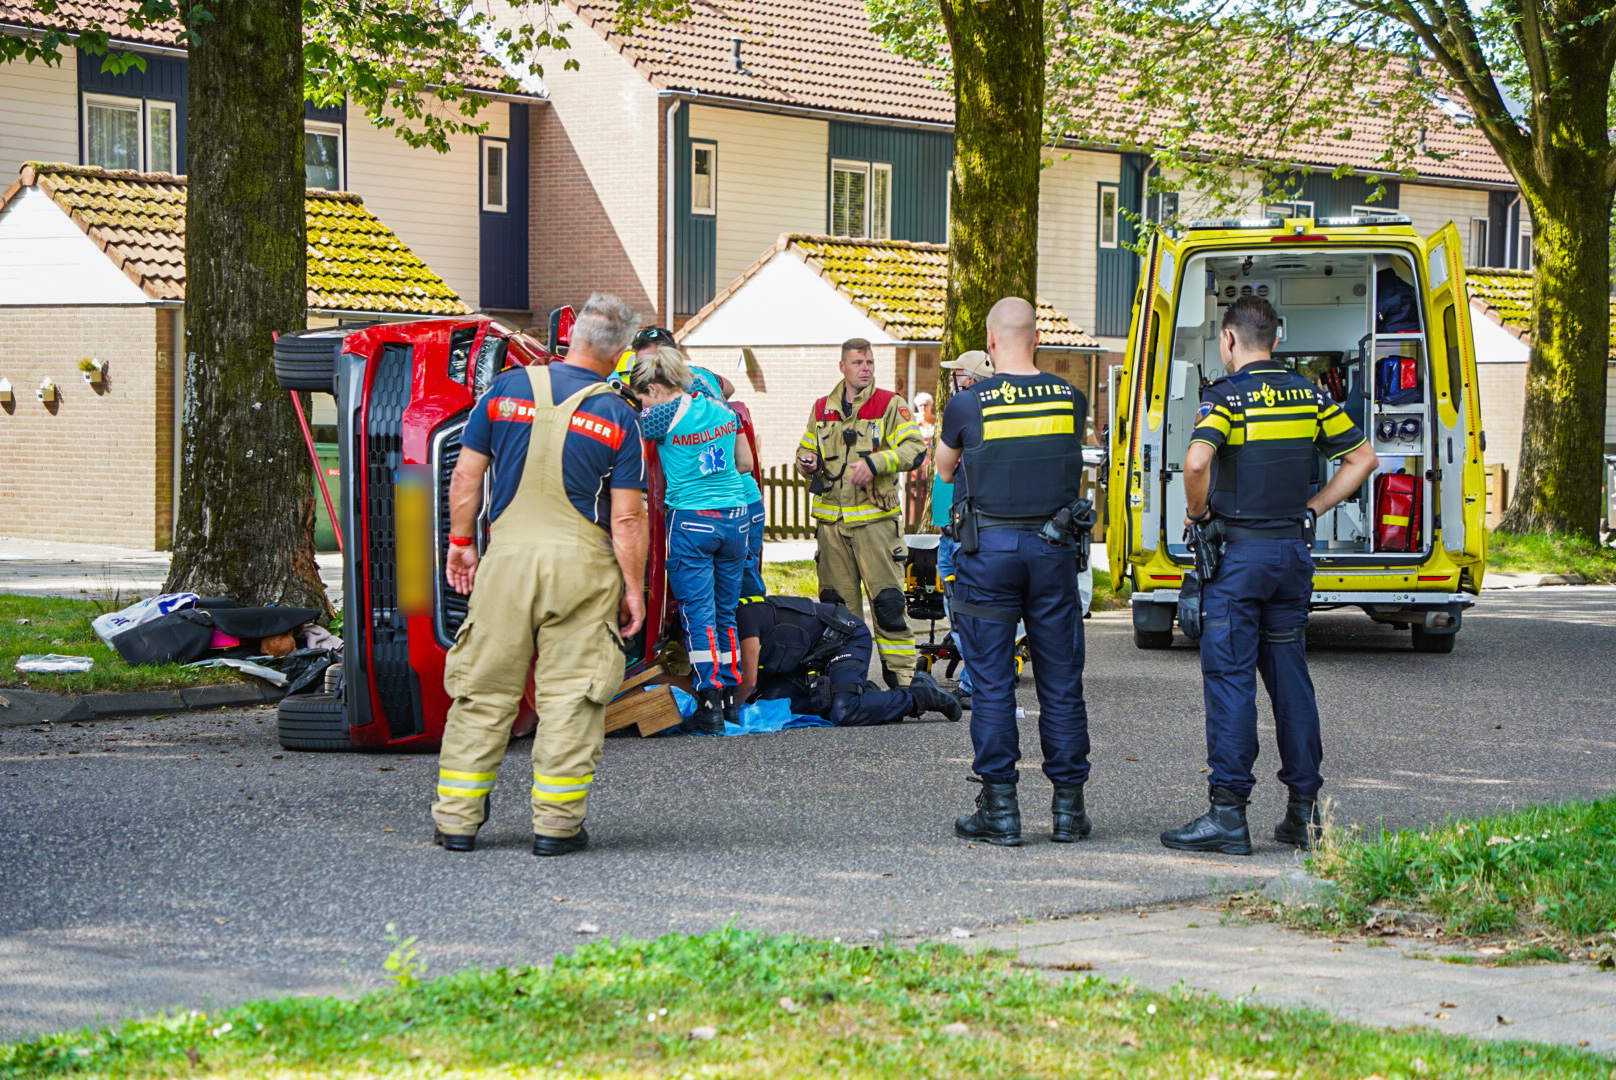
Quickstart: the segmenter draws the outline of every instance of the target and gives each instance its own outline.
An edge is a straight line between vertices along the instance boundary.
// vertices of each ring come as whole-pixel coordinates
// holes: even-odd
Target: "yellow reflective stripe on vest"
[[[1338,408],[1333,408],[1320,416],[1320,426],[1324,435],[1332,438],[1342,435],[1354,426],[1351,418]]]
[[[496,774],[492,772],[482,773],[440,769],[437,791],[441,797],[451,797],[480,798],[487,795],[494,785]]]
[[[899,512],[898,508],[884,509],[872,505],[856,506],[838,506],[826,501],[821,496],[816,496],[811,507],[812,516],[817,520],[830,522],[840,519],[852,522],[861,522],[877,520],[887,517],[896,517]]]
[[[536,774],[532,788],[532,794],[535,799],[548,802],[561,802],[576,801],[586,797],[593,778],[592,773],[581,778],[553,777]]]
[[[903,640],[898,640],[874,637],[879,652],[884,654],[897,655],[914,654],[918,652],[913,639]]]
[[[1248,418],[1246,429],[1246,441],[1262,441],[1296,439],[1312,442],[1317,430],[1317,422],[1315,418],[1283,421],[1263,421]]]
[[[984,417],[995,415],[1036,413],[1040,411],[1051,412],[1065,411],[1070,414],[1073,408],[1071,400],[1047,399],[1027,403],[983,406],[981,412]]]
[[[1007,420],[988,421],[983,424],[983,440],[1007,438],[1028,437],[1056,434],[1072,434],[1074,430],[1074,418],[1069,409],[1065,416],[1052,416]]]

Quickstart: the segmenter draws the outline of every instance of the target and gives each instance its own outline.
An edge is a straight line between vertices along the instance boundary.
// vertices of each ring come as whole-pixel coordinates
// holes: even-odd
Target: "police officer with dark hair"
[[[1273,834],[1276,840],[1307,849],[1317,834],[1322,749],[1317,705],[1305,658],[1305,640],[1314,576],[1310,547],[1314,519],[1357,491],[1378,466],[1377,456],[1348,416],[1311,382],[1271,357],[1280,319],[1266,299],[1243,296],[1228,307],[1221,321],[1220,351],[1227,376],[1205,388],[1184,466],[1188,509],[1186,527],[1219,520],[1227,541],[1218,569],[1202,586],[1200,656],[1204,679],[1211,810],[1185,826],[1161,833],[1164,847],[1244,855],[1252,852],[1246,813],[1257,755],[1256,672],[1260,671],[1273,705],[1281,766],[1278,776],[1289,788],[1288,812]],[[1315,448],[1342,464],[1321,490],[1309,497]]]
[[[1008,847],[1022,844],[1017,787],[1020,752],[1015,710],[1016,624],[1024,619],[1040,707],[1039,726],[1046,774],[1054,786],[1052,840],[1069,843],[1090,834],[1082,791],[1089,774],[1087,717],[1082,692],[1075,534],[1055,525],[1080,497],[1087,399],[1068,382],[1037,370],[1034,360],[1038,339],[1033,305],[1012,296],[996,303],[987,319],[987,346],[994,374],[953,395],[945,408],[936,461],[939,477],[954,482],[955,507],[950,527],[959,543],[951,611],[975,684],[970,728],[974,749],[973,780],[982,784],[976,811],[956,820],[956,835]]]
[[[827,604],[799,597],[771,596],[743,602],[736,615],[742,662],[741,700],[750,700],[755,689],[760,699],[787,698],[796,713],[822,716],[838,726],[871,726],[892,723],[929,711],[939,712],[953,722],[963,715],[959,703],[937,685],[927,673],[916,672],[907,688],[880,689],[867,682],[874,641],[868,627],[842,604]]]

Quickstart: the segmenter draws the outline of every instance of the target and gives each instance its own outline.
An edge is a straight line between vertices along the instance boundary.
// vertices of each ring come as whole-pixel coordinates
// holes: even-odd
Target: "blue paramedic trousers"
[[[764,501],[760,499],[747,507],[749,529],[747,536],[741,595],[745,599],[751,600],[762,599],[768,594],[761,572],[765,519],[766,518]]]
[[[1088,722],[1082,687],[1082,656],[1073,646],[1082,639],[1073,545],[1052,545],[1031,531],[1000,528],[981,531],[979,550],[973,554],[958,551],[954,597],[964,653],[971,663],[975,687],[970,727],[975,754],[973,771],[985,781],[1006,784],[1018,781],[1019,735],[1015,714],[1015,650],[1018,613],[1025,624],[1040,708],[1039,727],[1044,772],[1057,787],[1084,784],[1090,772]],[[1003,612],[1004,620],[960,613],[956,606],[963,603]]]
[[[717,510],[670,510],[667,517],[668,545],[667,570],[670,588],[678,602],[688,655],[694,670],[694,688],[699,691],[740,685],[739,644],[736,629],[736,610],[741,592],[748,528],[746,507]]]
[[[1209,784],[1249,795],[1256,781],[1252,770],[1259,755],[1256,704],[1256,675],[1259,671],[1272,703],[1281,768],[1277,777],[1298,795],[1313,796],[1322,785],[1320,719],[1305,656],[1305,636],[1315,568],[1308,547],[1299,539],[1243,539],[1229,542],[1215,579],[1203,585],[1200,660],[1204,678]]]
[[[956,563],[958,542],[947,536],[940,536],[937,557],[939,579],[945,584],[945,594],[947,590],[947,579],[956,574]],[[974,685],[971,677],[968,663],[962,660],[957,681],[958,689],[963,693],[971,695],[974,691]],[[960,636],[956,629],[955,636],[956,644],[959,644]],[[951,612],[948,612],[951,626],[955,625]],[[945,597],[945,611],[949,605]]]
[[[868,689],[868,675],[874,648],[872,633],[862,623],[838,653],[826,666],[825,674],[833,687],[855,687],[859,689],[833,692],[830,714],[824,717],[837,726],[877,726],[901,721],[914,710],[914,699],[909,689]],[[789,697],[793,712],[806,715],[821,715],[822,702],[814,702],[803,679],[792,675],[767,675],[760,698]]]

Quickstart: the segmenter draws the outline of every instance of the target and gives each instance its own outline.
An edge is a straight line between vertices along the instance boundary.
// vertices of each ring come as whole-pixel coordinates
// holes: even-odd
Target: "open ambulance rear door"
[[[1451,222],[1425,240],[1431,322],[1431,380],[1434,391],[1436,433],[1435,454],[1428,474],[1436,487],[1440,540],[1452,561],[1461,568],[1460,586],[1466,591],[1479,593],[1485,568],[1487,537],[1485,525],[1485,474],[1474,343],[1464,271],[1462,241],[1457,227]]]

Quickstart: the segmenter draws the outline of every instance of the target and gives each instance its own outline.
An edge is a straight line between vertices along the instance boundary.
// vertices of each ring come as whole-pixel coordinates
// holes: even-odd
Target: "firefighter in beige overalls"
[[[587,798],[603,746],[605,707],[618,690],[625,670],[618,623],[626,579],[609,533],[583,515],[570,500],[564,481],[564,449],[569,431],[622,427],[618,437],[633,440],[638,454],[639,429],[631,422],[623,425],[578,409],[589,398],[612,394],[605,382],[595,382],[552,405],[551,370],[539,366],[503,373],[501,378],[531,379],[531,402],[490,390],[478,407],[508,412],[531,408],[531,430],[524,464],[514,496],[493,521],[488,551],[478,566],[468,614],[446,661],[445,688],[453,698],[441,751],[437,799],[432,810],[440,844],[452,850],[472,850],[534,659],[538,726],[534,739],[532,806],[535,855],[558,855],[584,847]],[[638,617],[631,616],[625,632],[637,631]],[[644,551],[642,536],[638,550],[642,574]]]
[[[903,687],[910,684],[916,664],[916,645],[905,615],[904,579],[907,550],[901,531],[900,476],[920,465],[927,447],[902,397],[874,386],[874,361],[869,341],[854,338],[842,345],[841,380],[828,396],[816,402],[798,452],[798,468],[816,480],[811,512],[816,521],[817,567],[822,602],[845,603],[853,614],[863,617],[863,591],[869,594],[875,643],[885,670]]]

